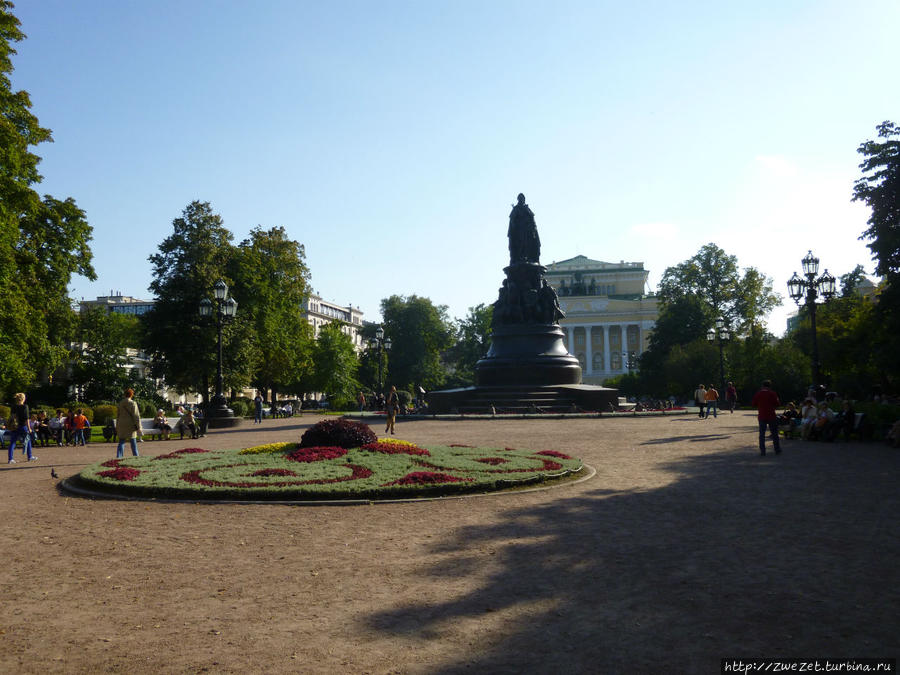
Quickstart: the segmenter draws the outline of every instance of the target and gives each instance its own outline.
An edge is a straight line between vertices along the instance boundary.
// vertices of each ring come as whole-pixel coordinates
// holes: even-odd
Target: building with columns
[[[638,358],[648,348],[649,336],[658,317],[657,297],[646,292],[649,273],[644,268],[642,262],[627,262],[611,263],[594,260],[580,255],[573,258],[548,265],[545,278],[558,294],[560,306],[567,316],[559,322],[565,333],[568,351],[578,359],[582,368],[583,383],[601,385],[606,379],[628,372]]]

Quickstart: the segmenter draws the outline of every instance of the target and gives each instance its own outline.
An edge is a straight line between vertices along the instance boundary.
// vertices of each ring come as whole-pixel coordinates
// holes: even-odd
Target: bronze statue
[[[520,193],[517,199],[517,203],[510,212],[508,234],[509,240],[510,264],[523,263],[539,263],[540,251],[540,242],[535,221],[534,214],[525,202],[525,195]]]

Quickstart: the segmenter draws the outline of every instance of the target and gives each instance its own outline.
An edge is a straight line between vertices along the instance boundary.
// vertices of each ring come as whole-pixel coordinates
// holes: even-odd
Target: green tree
[[[92,307],[82,312],[79,318],[79,340],[83,346],[75,371],[74,382],[84,388],[84,399],[89,400],[116,400],[134,377],[124,366],[128,361],[128,348],[138,346],[140,338],[140,322],[136,316],[107,312],[106,308]]]
[[[385,384],[395,384],[398,389],[413,390],[416,384],[428,390],[439,388],[444,383],[446,376],[441,360],[441,355],[452,343],[452,327],[447,316],[447,307],[443,305],[434,305],[430,299],[414,295],[407,297],[395,295],[381,301],[385,332],[392,340],[390,380]]]
[[[745,269],[742,275],[739,270],[736,256],[730,255],[712,242],[703,246],[697,254],[685,261],[664,271],[658,294],[664,307],[687,296],[698,298],[705,308],[707,327],[711,326],[716,317],[722,316],[731,330],[740,333],[759,323],[781,300],[774,292],[771,280],[752,267]]]
[[[173,220],[173,231],[158,247],[159,252],[149,257],[153,270],[153,279],[150,286],[156,297],[154,308],[142,316],[145,349],[151,356],[154,376],[165,378],[167,385],[181,391],[197,391],[208,397],[217,368],[217,340],[215,322],[199,316],[200,300],[212,296],[213,285],[220,279],[231,285],[227,272],[230,260],[234,254],[231,232],[225,227],[220,216],[213,212],[209,203],[194,201],[185,208],[181,217]],[[239,304],[237,320],[226,322],[223,331],[223,374],[226,390],[240,388],[249,382],[254,363],[250,344],[248,323]]]
[[[355,350],[350,335],[345,332],[347,324],[340,321],[333,321],[319,328],[319,334],[313,347],[314,375],[313,380],[316,390],[325,393],[332,402],[332,406],[344,409],[352,406],[359,388],[359,383],[356,378],[358,362]]]
[[[480,304],[469,308],[467,316],[463,319],[456,321],[454,326],[455,338],[455,344],[445,353],[450,376],[448,384],[464,386],[473,384],[475,377],[475,364],[486,355],[490,346],[493,305]]]
[[[881,380],[890,390],[895,388],[900,380],[900,351],[891,346],[900,332],[900,128],[888,120],[877,126],[879,141],[868,140],[859,146],[858,151],[866,159],[859,165],[863,175],[854,183],[853,200],[864,202],[871,210],[868,227],[860,236],[860,240],[865,240],[876,261],[876,273],[884,278],[876,310],[878,331],[877,342],[888,336],[886,347],[879,355]]]
[[[283,227],[277,227],[267,230],[257,227],[251,231],[250,237],[241,243],[231,260],[230,275],[234,282],[233,292],[241,313],[251,330],[250,347],[254,356],[254,366],[251,383],[258,389],[271,392],[271,400],[277,400],[277,392],[290,388],[294,391],[311,391],[309,383],[303,384],[312,374],[312,328],[304,316],[302,304],[308,293],[309,271],[305,263],[305,251],[303,245],[288,238]]]
[[[33,187],[42,180],[37,168],[41,157],[31,151],[32,146],[52,140],[50,130],[42,127],[31,109],[30,97],[26,91],[13,91],[11,87],[13,44],[24,39],[18,19],[11,12],[13,4],[7,0],[0,0],[0,394],[5,398],[13,391],[33,383],[41,372],[51,371],[67,357],[67,351],[63,345],[71,336],[76,321],[66,292],[73,272],[95,280],[90,248],[91,229],[73,199],[58,200],[48,195],[42,199]]]

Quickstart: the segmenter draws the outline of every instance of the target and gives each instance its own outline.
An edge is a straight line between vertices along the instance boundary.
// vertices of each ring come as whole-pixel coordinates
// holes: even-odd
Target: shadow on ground
[[[603,471],[576,496],[504,513],[500,523],[459,529],[431,550],[432,559],[417,570],[427,588],[429,578],[446,580],[473,575],[482,581],[477,590],[436,602],[429,598],[365,618],[368,625],[386,634],[438,640],[490,615],[488,627],[474,638],[467,657],[429,672],[718,672],[720,659],[730,657],[896,657],[900,643],[900,599],[897,452],[875,446],[792,445],[783,456],[762,458],[731,452],[699,456],[666,467],[674,481],[658,489],[613,493],[603,489]]]

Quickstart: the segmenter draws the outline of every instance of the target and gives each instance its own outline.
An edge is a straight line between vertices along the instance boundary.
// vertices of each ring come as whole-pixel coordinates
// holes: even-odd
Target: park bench
[[[141,431],[143,436],[153,439],[161,439],[163,436],[163,431],[154,425],[155,418],[141,418]],[[172,429],[169,433],[170,437],[177,433],[182,439],[185,433],[189,434],[189,430],[182,428],[181,419],[179,418],[176,420],[168,420]]]

